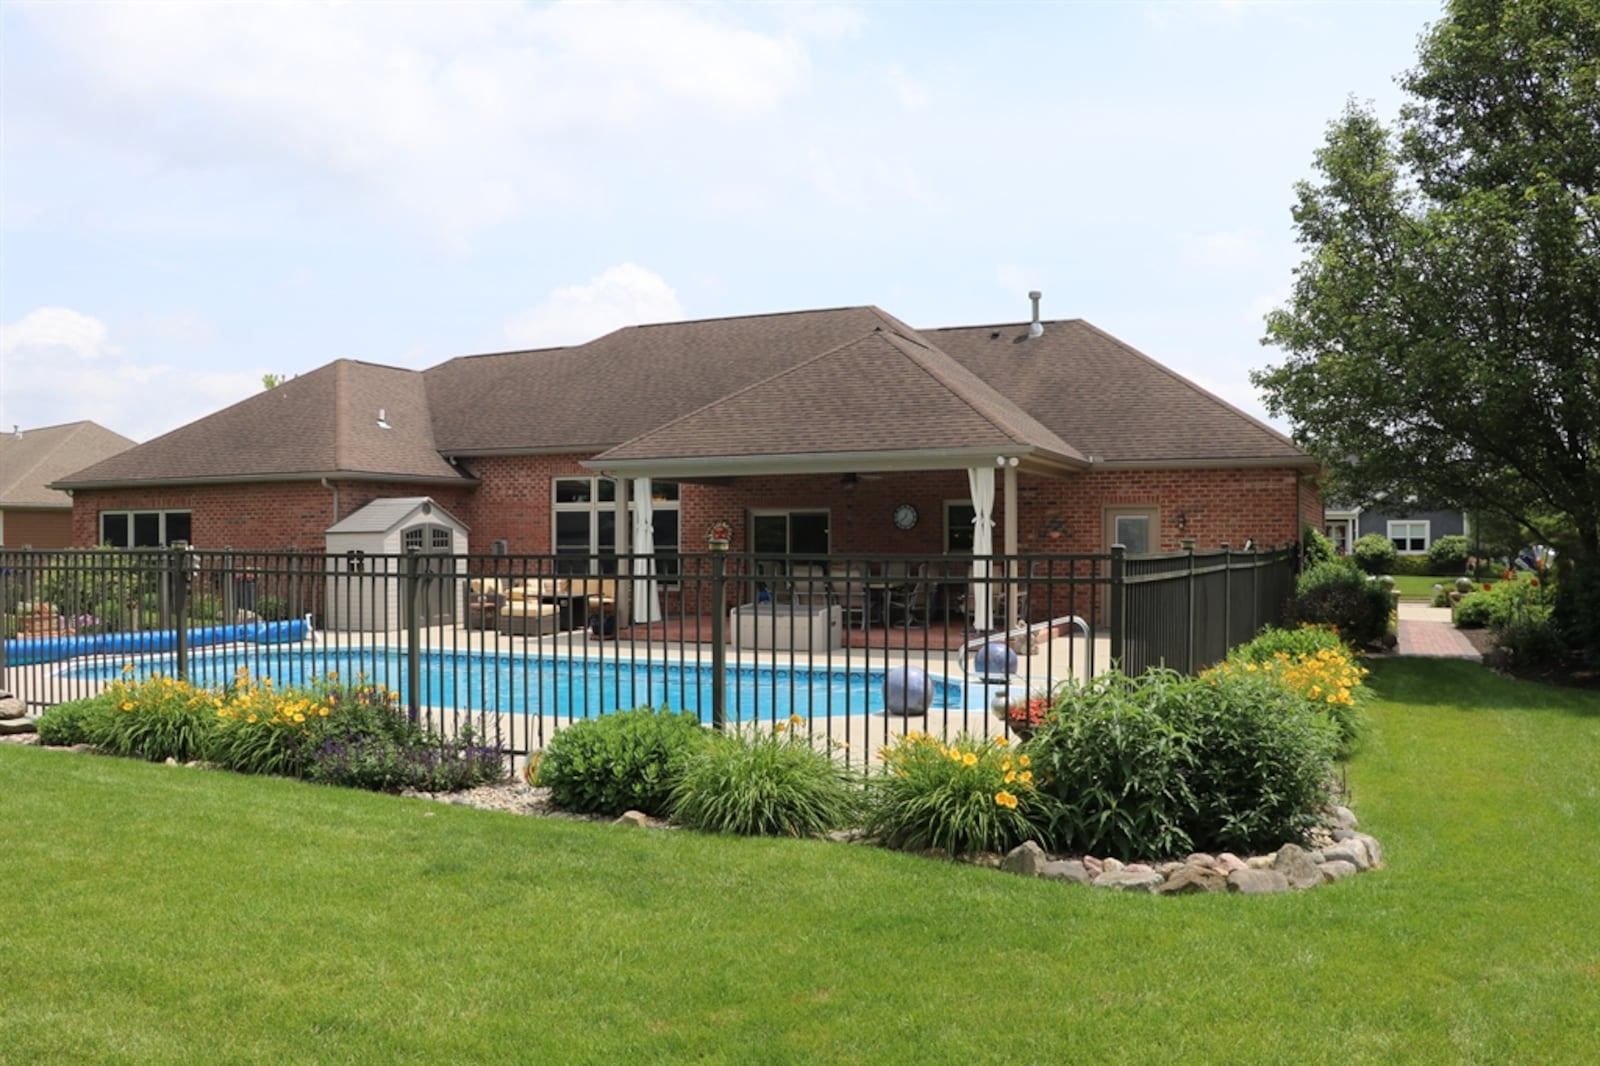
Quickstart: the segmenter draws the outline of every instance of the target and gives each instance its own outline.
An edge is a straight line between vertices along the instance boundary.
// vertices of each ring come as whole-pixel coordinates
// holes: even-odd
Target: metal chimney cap
[[[1036,289],[1028,293],[1030,300],[1036,301],[1042,298],[1042,293]]]

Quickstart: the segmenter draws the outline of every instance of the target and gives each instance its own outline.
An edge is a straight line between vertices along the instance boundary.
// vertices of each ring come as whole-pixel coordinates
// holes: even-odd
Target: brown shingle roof
[[[1311,461],[1289,438],[1234,407],[1128,345],[1080,319],[1045,322],[1043,336],[1027,340],[1027,324],[922,330],[922,335],[971,369],[977,376],[1044,423],[1081,452],[1109,462],[1156,463],[1206,461],[1280,461],[1303,464]]]
[[[133,447],[136,442],[90,421],[79,421],[60,425],[22,431],[20,440],[10,432],[0,433],[0,506],[71,509],[72,501],[67,494],[46,486],[75,471]]]
[[[873,306],[628,327],[575,347],[461,357],[421,373],[349,360],[337,361],[59,481],[74,487],[146,481],[228,480],[323,475],[455,480],[462,475],[441,457],[524,452],[600,453],[615,462],[722,456],[858,454],[1016,448],[1052,463],[1282,463],[1309,467],[1311,459],[1287,438],[1095,327],[1078,320],[1048,322],[1040,338],[1028,339],[1026,324],[915,330]],[[375,426],[380,407],[393,429]]]
[[[1083,459],[1073,448],[939,350],[897,333],[876,329],[601,454],[594,462],[666,458],[742,457],[801,453],[811,455],[922,451],[1036,449],[1064,462]]]
[[[575,348],[458,358],[426,372],[440,448],[450,455],[512,450],[594,451],[619,444],[877,328],[913,331],[875,307],[846,308],[626,327]]]
[[[350,360],[340,360],[272,388],[58,481],[59,485],[74,487],[144,481],[280,479],[287,476],[390,477],[423,480],[459,480],[462,475],[441,457],[435,444],[423,377],[419,372]],[[390,428],[377,425],[381,410]]]

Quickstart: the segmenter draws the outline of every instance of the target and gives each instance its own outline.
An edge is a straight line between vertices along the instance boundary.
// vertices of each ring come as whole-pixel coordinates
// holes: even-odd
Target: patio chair
[[[505,601],[502,583],[497,577],[471,578],[467,583],[467,603],[463,621],[467,629],[491,630],[497,627],[499,613]]]
[[[544,601],[544,582],[535,581],[513,585],[497,617],[497,628],[500,633],[510,636],[541,636],[555,632],[562,621],[562,608],[557,604]]]
[[[796,563],[791,568],[789,586],[791,601],[796,606],[808,607],[829,606],[832,601],[826,576],[822,567],[816,564]]]
[[[918,614],[924,610],[928,583],[926,563],[921,563],[905,573],[905,583],[897,584],[890,589],[887,598],[887,620],[890,624],[903,628],[913,628],[924,624],[918,618]]]
[[[868,574],[865,568],[859,564],[853,563],[846,565],[842,573],[835,575],[832,582],[834,600],[841,609],[845,625],[849,626],[852,618],[859,616],[861,628],[866,629],[871,621],[872,600],[866,585]]]

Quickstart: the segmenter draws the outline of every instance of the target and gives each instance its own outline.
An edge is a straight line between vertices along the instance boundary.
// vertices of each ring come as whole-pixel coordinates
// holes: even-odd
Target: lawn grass
[[[1454,578],[1407,574],[1405,575],[1392,575],[1395,589],[1403,600],[1412,601],[1431,602],[1435,585],[1442,584],[1448,587],[1453,587]]]
[[[1349,769],[1355,809],[1386,849],[1388,869],[1302,894],[1159,899],[1046,883],[869,848],[809,842],[734,839],[514,816],[279,781],[0,745],[0,848],[8,890],[0,952],[8,999],[0,1018],[0,1062],[1027,1062],[1590,1063],[1600,1042],[1600,887],[1593,873],[1600,813],[1600,696],[1507,681],[1470,662],[1394,659],[1373,663],[1372,731]]]

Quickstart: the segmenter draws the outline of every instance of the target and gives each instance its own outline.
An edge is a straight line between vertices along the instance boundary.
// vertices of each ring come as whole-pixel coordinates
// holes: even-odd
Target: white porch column
[[[631,624],[629,597],[624,591],[626,587],[625,580],[631,572],[622,559],[630,552],[630,530],[628,516],[628,482],[621,479],[614,479],[614,549],[618,557],[617,591],[615,604],[616,624],[619,630]]]
[[[992,629],[992,595],[988,581],[993,551],[992,523],[995,483],[993,467],[975,467],[968,470],[970,492],[975,512],[973,523],[973,560],[971,572],[973,583],[968,596],[971,619],[974,628],[985,632]]]
[[[651,558],[637,558],[634,562],[631,602],[633,623],[650,624],[661,621],[662,615],[659,603],[657,584],[654,580],[654,564]],[[652,556],[654,535],[651,479],[644,477],[632,481],[633,509],[633,552],[641,557]]]
[[[1004,529],[1004,553],[1013,558],[1007,563],[1009,588],[1006,602],[1009,616],[1006,620],[1006,629],[1012,629],[1021,624],[1020,613],[1017,606],[1019,598],[1017,563],[1015,557],[1018,551],[1018,529],[1020,505],[1018,494],[1018,459],[1011,457],[1004,468],[1004,500],[1005,506]]]

